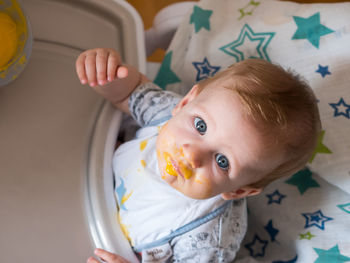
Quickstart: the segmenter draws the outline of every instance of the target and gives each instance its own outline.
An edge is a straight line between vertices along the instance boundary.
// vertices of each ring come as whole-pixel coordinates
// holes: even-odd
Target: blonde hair
[[[281,66],[259,59],[248,59],[232,65],[225,70],[217,74],[213,77],[200,82],[199,85],[202,89],[214,82],[222,82],[224,87],[232,90],[237,94],[241,101],[244,108],[244,112],[259,128],[263,136],[273,136],[274,142],[283,146],[284,153],[287,157],[285,161],[262,179],[248,186],[256,188],[263,188],[272,181],[281,177],[291,175],[304,167],[314,151],[321,126],[316,98],[310,86],[298,75],[291,71],[284,70]]]

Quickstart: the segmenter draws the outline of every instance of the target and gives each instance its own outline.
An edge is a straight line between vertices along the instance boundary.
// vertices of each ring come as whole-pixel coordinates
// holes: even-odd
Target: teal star
[[[345,212],[350,214],[350,203],[345,204],[338,205],[336,206]]]
[[[301,195],[302,194],[309,188],[314,187],[320,187],[320,186],[312,177],[312,172],[306,167],[305,169],[301,170],[293,175],[291,178],[285,181],[288,185],[289,184],[297,186],[298,189]]]
[[[169,51],[165,56],[159,70],[155,79],[154,82],[156,84],[164,90],[168,84],[176,83],[181,81],[174,72],[170,68],[172,56],[172,51]]]
[[[264,59],[270,62],[270,60],[266,51],[268,45],[271,40],[275,34],[274,32],[266,32],[256,33],[252,30],[248,24],[245,24],[242,29],[238,38],[234,41],[226,45],[219,48],[222,51],[229,55],[234,57],[237,62],[241,61],[247,58],[255,58]]]
[[[317,143],[316,147],[310,159],[309,160],[309,164],[310,162],[311,164],[315,157],[318,153],[331,154],[332,152],[327,146],[323,144],[323,139],[325,134],[325,130],[322,130],[318,136]]]
[[[190,18],[190,24],[192,24],[194,23],[196,33],[200,31],[201,28],[204,28],[208,30],[209,32],[210,28],[210,24],[209,19],[213,12],[212,10],[206,10],[201,8],[197,6],[194,6],[194,8]]]
[[[327,263],[331,262],[334,263],[338,263],[350,261],[350,257],[345,256],[340,254],[340,252],[338,246],[339,245],[337,245],[327,250],[325,250],[317,248],[313,248],[316,252],[318,254],[318,258],[317,259],[314,263]]]
[[[331,33],[334,32],[334,31],[325,26],[320,23],[320,13],[318,12],[313,15],[307,18],[297,17],[299,16],[293,16],[293,18],[297,26],[297,30],[293,36],[292,39],[307,39],[311,44],[317,48],[319,48],[319,43],[320,37]]]

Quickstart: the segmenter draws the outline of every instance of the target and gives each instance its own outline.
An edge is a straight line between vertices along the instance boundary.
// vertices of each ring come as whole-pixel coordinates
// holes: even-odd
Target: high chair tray
[[[93,252],[95,245],[110,249],[114,246],[105,239],[100,227],[104,225],[102,215],[109,216],[108,210],[112,203],[100,208],[107,199],[113,200],[113,195],[106,197],[103,189],[98,186],[104,183],[104,173],[96,174],[104,169],[104,148],[107,134],[98,130],[109,131],[111,125],[116,138],[122,115],[89,88],[80,84],[75,72],[75,61],[80,52],[86,49],[98,47],[111,47],[119,51],[125,62],[145,71],[145,60],[142,23],[135,11],[124,1],[102,0],[77,0],[73,1],[55,0],[25,0],[23,5],[31,24],[34,39],[31,57],[26,67],[19,77],[9,84],[0,88],[0,217],[1,227],[0,244],[1,262],[84,262]],[[125,256],[134,259],[130,249],[126,244]]]

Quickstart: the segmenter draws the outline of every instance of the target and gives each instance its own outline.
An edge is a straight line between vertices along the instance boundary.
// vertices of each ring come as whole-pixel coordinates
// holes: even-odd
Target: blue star
[[[238,39],[230,43],[219,48],[222,51],[229,55],[233,56],[237,62],[241,61],[247,58],[257,58],[264,59],[270,62],[270,60],[266,51],[268,45],[275,34],[274,32],[255,33],[249,26],[248,24],[245,24],[242,29],[238,38]],[[250,48],[246,48],[250,46],[254,46]]]
[[[192,63],[196,69],[197,71],[196,81],[198,81],[214,76],[221,67],[219,66],[211,66],[209,63],[209,62],[205,56],[203,62],[194,62]]]
[[[213,12],[212,10],[206,10],[201,8],[197,6],[194,6],[194,8],[190,18],[190,24],[194,24],[196,33],[200,31],[201,28],[204,28],[208,30],[209,32],[210,28],[210,24],[209,19]]]
[[[177,76],[171,69],[171,65],[172,55],[173,51],[171,51],[167,53],[164,58],[160,68],[154,81],[155,85],[156,84],[164,90],[168,84],[171,84],[176,83],[181,81]]]
[[[337,205],[337,207],[344,211],[345,212],[350,214],[350,203],[346,203],[348,204]]]
[[[272,221],[271,219],[265,227],[264,227],[265,229],[269,234],[271,238],[272,243],[274,240],[275,242],[275,237],[278,233],[280,231],[272,226]]]
[[[323,78],[327,75],[331,75],[331,72],[329,72],[328,67],[329,66],[324,66],[324,67],[320,65],[318,65],[319,69],[314,72],[320,73]]]
[[[293,16],[293,18],[298,28],[294,35],[293,35],[292,39],[307,39],[311,44],[317,48],[319,48],[319,45],[320,37],[331,33],[334,32],[334,31],[321,24],[320,23],[320,13],[318,12],[313,15],[307,18],[297,17],[299,16]]]
[[[311,221],[315,221],[318,222],[322,219],[318,216],[320,215],[314,215],[310,216]]]
[[[271,194],[267,194],[265,195],[269,198],[268,203],[269,204],[274,203],[281,204],[281,200],[286,197],[286,195],[280,194],[278,190],[276,190]]]
[[[293,263],[297,262],[298,257],[297,254],[294,258],[288,261],[274,261],[271,263]]]
[[[345,103],[344,99],[341,97],[338,103],[329,103],[329,105],[335,109],[334,116],[335,117],[343,115],[344,116],[349,119],[350,119],[350,105]],[[341,107],[340,109],[337,107]]]
[[[337,245],[327,250],[325,250],[317,248],[313,248],[318,255],[318,257],[316,261],[313,263],[327,263],[331,262],[338,263],[350,261],[350,257],[345,256],[340,254],[339,248],[338,245]]]
[[[245,247],[249,250],[250,256],[255,257],[262,256],[262,258],[265,254],[265,249],[268,243],[268,241],[266,240],[261,240],[255,233],[253,241],[251,243],[245,244]],[[256,242],[257,240],[257,244]]]
[[[319,210],[313,213],[302,213],[306,220],[306,223],[304,228],[308,228],[314,226],[318,227],[319,229],[324,230],[324,223],[328,221],[333,220],[333,218],[327,217],[322,214],[321,210]]]

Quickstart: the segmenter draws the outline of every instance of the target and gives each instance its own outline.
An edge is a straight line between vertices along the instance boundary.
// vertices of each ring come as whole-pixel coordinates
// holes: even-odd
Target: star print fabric
[[[248,198],[248,230],[235,262],[241,263],[246,262],[298,262],[305,263],[348,262],[350,258],[349,250],[350,239],[348,230],[350,226],[350,199],[348,194],[337,187],[330,184],[322,178],[308,169],[302,171],[310,176],[307,181],[298,180],[290,181],[294,177],[280,179],[272,183],[258,196]],[[341,257],[348,260],[338,261]]]
[[[185,16],[166,53],[166,57],[156,78],[162,88],[185,95],[195,83],[212,76],[234,63],[250,58],[262,59],[279,64],[286,69],[290,69],[304,77],[316,94],[322,125],[315,151],[305,168],[292,176],[278,180],[267,187],[262,194],[248,199],[249,217],[248,232],[241,246],[239,257],[235,262],[306,262],[350,262],[350,97],[350,53],[349,49],[350,37],[350,3],[314,4],[302,4],[285,1],[263,0],[222,0],[218,1],[204,0],[198,2]]]
[[[321,115],[322,131],[319,137],[317,148],[309,163],[313,171],[318,173],[329,182],[350,193],[350,125],[350,90],[349,82],[350,54],[348,46],[350,42],[350,3],[322,4],[303,4],[270,0],[262,1],[234,0],[221,0],[219,5],[214,1],[204,0],[199,2],[191,9],[179,27],[169,48],[155,82],[163,89],[185,95],[194,84],[202,80],[213,76],[230,65],[248,58],[255,58],[267,60],[278,64],[303,76],[314,90],[318,101],[318,105]]]

